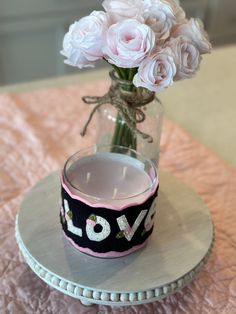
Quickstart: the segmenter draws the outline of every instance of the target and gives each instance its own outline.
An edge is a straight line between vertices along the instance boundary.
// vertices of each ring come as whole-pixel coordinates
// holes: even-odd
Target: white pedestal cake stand
[[[206,206],[196,193],[171,175],[163,172],[160,177],[160,187],[155,226],[154,231],[149,242],[143,249],[124,257],[112,259],[102,259],[89,256],[81,253],[72,247],[62,234],[59,217],[60,186],[58,173],[53,173],[38,183],[28,194],[23,202],[16,219],[16,237],[20,250],[31,269],[45,282],[56,289],[70,296],[80,299],[83,304],[128,305],[140,304],[155,301],[175,292],[190,282],[196,273],[206,262],[213,244],[213,225]]]

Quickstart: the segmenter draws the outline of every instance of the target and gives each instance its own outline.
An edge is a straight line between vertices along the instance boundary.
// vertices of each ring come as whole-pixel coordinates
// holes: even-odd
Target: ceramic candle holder
[[[65,235],[71,244],[80,251],[96,257],[117,257],[126,255],[139,249],[144,245],[151,234],[154,226],[154,217],[156,209],[156,201],[159,185],[157,171],[153,163],[134,150],[119,146],[94,146],[79,151],[68,159],[61,174],[61,195],[62,199],[60,213],[60,221]]]

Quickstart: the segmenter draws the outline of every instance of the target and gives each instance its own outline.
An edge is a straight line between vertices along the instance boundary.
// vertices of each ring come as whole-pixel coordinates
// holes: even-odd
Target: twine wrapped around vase
[[[151,102],[155,97],[155,93],[141,88],[135,88],[135,91],[128,91],[124,89],[120,86],[114,86],[112,85],[109,90],[105,95],[101,96],[85,96],[81,99],[87,104],[96,104],[96,105],[91,112],[86,123],[80,133],[83,137],[85,134],[88,126],[92,119],[94,114],[102,105],[106,104],[110,104],[116,108],[122,117],[129,128],[135,133],[139,134],[142,138],[147,140],[149,143],[153,143],[153,137],[139,130],[136,126],[137,123],[142,123],[145,119],[145,114],[143,110],[144,106]]]

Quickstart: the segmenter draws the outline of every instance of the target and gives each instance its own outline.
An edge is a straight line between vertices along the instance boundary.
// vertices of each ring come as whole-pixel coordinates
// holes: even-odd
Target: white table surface
[[[39,182],[23,202],[16,221],[16,236],[19,247],[28,264],[37,275],[48,284],[58,290],[86,302],[111,305],[133,305],[151,302],[164,297],[182,288],[191,281],[207,260],[213,244],[213,225],[207,207],[196,193],[171,175],[167,173],[161,173],[161,188],[159,192],[155,222],[154,231],[148,243],[143,249],[124,257],[107,259],[92,257],[82,253],[73,248],[63,236],[59,220],[59,207],[60,191],[59,174],[57,171]]]

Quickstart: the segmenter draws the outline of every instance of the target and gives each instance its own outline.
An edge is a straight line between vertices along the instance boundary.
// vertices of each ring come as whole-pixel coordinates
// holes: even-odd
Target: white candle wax
[[[70,185],[68,187],[72,193],[87,201],[91,204],[102,204],[109,208],[116,208],[123,207],[129,204],[136,204],[143,203],[154,191],[157,185],[157,180],[149,175],[145,170],[145,164],[138,160],[129,156],[120,154],[104,152],[100,152],[89,156],[83,157],[77,160],[67,169],[66,178]]]

